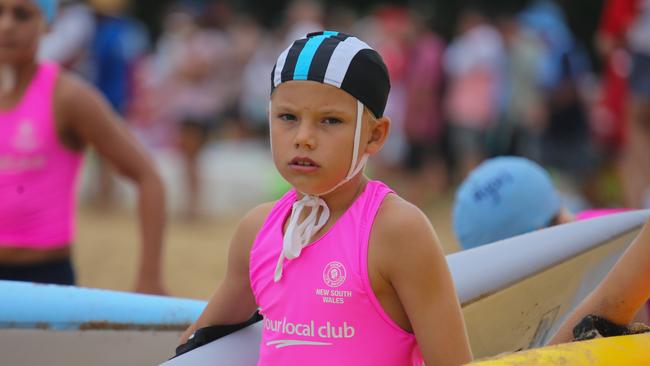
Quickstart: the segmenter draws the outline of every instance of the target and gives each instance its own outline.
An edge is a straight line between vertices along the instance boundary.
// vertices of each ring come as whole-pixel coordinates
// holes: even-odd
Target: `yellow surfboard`
[[[471,363],[474,366],[494,366],[498,365],[513,366],[566,365],[578,366],[587,365],[591,366],[628,365],[650,365],[650,333],[595,339],[589,341],[577,342],[546,347],[505,355]]]

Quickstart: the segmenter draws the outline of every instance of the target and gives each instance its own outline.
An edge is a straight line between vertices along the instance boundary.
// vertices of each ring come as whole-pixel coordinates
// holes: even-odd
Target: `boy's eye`
[[[30,9],[23,7],[18,7],[14,9],[13,14],[15,19],[19,21],[27,21],[31,19],[33,15],[33,13]]]
[[[297,119],[294,115],[290,114],[289,114],[283,113],[285,114],[280,114],[279,113],[278,118],[284,121],[294,121]]]
[[[322,121],[323,124],[333,125],[334,124],[340,124],[343,122],[339,119],[335,118],[327,118]]]

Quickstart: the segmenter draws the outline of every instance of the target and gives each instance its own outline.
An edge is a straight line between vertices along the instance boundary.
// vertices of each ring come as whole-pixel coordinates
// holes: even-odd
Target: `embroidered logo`
[[[326,284],[331,287],[335,288],[341,286],[345,282],[346,276],[346,271],[344,265],[337,261],[332,261],[326,265],[323,274],[323,279]]]

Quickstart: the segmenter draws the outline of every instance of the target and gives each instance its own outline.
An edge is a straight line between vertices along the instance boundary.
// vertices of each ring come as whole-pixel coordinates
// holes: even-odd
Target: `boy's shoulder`
[[[239,222],[233,236],[231,243],[231,248],[234,252],[239,253],[239,257],[242,261],[247,262],[248,255],[257,236],[265,221],[267,216],[274,206],[276,202],[268,202],[259,205],[248,211]]]
[[[377,214],[372,230],[369,243],[370,248],[368,261],[372,261],[385,278],[404,275],[404,268],[410,268],[416,263],[437,263],[444,255],[438,239],[428,218],[418,207],[394,194],[390,194],[386,197]]]
[[[277,201],[271,201],[260,204],[248,211],[240,221],[239,225],[239,229],[250,235],[256,235],[262,227],[267,217],[275,205],[276,205]]]
[[[412,241],[421,237],[435,237],[435,234],[428,218],[418,207],[395,194],[388,194],[384,200],[377,213],[372,231],[373,237],[378,238],[379,241],[392,242],[399,240],[400,244]]]

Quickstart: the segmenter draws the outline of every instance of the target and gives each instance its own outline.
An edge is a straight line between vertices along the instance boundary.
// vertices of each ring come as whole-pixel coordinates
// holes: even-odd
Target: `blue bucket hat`
[[[527,159],[518,157],[498,157],[486,161],[477,167],[466,179],[457,191],[453,211],[453,225],[455,233],[462,247],[466,249],[490,243],[536,230],[547,226],[559,212],[561,207],[559,196],[547,171],[537,164]]]

